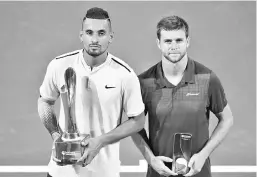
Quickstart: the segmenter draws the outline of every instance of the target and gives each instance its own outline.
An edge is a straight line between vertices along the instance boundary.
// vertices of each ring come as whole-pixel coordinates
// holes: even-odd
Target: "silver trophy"
[[[173,155],[172,170],[177,173],[183,175],[189,172],[189,170],[188,163],[191,157],[192,153],[192,134],[188,133],[176,133],[174,134],[173,149]]]
[[[73,68],[70,67],[66,69],[64,76],[65,81],[65,85],[61,88],[61,102],[63,105],[64,114],[65,118],[65,125],[64,129],[61,133],[61,136],[55,141],[53,151],[53,160],[59,165],[65,165],[76,164],[77,160],[83,155],[84,151],[84,147],[81,146],[81,142],[86,138],[90,138],[90,135],[84,135],[80,134],[77,128],[76,122],[75,109],[76,86],[76,74]]]

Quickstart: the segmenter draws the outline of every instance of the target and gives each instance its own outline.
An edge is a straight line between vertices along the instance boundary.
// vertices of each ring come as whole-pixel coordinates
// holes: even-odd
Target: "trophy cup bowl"
[[[84,139],[90,138],[90,134],[80,134],[77,128],[76,123],[76,119],[74,110],[75,106],[76,83],[76,74],[73,68],[69,67],[65,72],[64,77],[65,81],[65,85],[61,88],[61,102],[63,105],[64,114],[65,118],[65,126],[63,131],[62,132],[60,137],[54,142],[53,153],[53,159],[59,166],[68,165],[76,164],[77,160],[82,157],[83,153],[84,153],[85,147],[82,146],[81,143]]]

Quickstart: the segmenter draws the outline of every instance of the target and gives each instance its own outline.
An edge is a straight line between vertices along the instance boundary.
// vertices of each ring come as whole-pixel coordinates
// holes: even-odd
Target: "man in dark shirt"
[[[142,95],[145,106],[145,112],[149,117],[149,139],[144,129],[138,134],[132,136],[133,140],[142,153],[149,165],[147,173],[147,177],[172,176],[179,175],[165,166],[166,162],[172,162],[174,133],[188,133],[192,134],[192,155],[188,163],[190,170],[185,176],[206,177],[211,177],[210,162],[209,156],[213,151],[224,139],[233,123],[233,117],[220,81],[213,71],[199,63],[188,57],[187,50],[190,41],[189,34],[189,30],[187,22],[178,16],[170,16],[162,19],[157,26],[157,44],[162,53],[162,60],[151,68],[139,75],[141,85]],[[210,138],[208,129],[209,123],[210,111],[213,112],[219,121]]]

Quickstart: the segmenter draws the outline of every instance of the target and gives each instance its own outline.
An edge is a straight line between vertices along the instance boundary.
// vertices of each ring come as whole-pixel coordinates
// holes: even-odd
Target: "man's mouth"
[[[89,47],[96,48],[100,48],[100,45],[89,45]]]

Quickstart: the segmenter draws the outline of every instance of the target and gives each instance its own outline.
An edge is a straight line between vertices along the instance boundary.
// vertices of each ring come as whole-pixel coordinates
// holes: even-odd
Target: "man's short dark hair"
[[[82,27],[83,29],[83,24],[86,19],[86,18],[97,19],[104,19],[108,20],[110,26],[111,28],[111,22],[107,11],[101,8],[95,7],[91,8],[87,11],[87,12],[83,19],[82,23]]]
[[[159,40],[160,38],[161,29],[162,30],[170,31],[173,30],[178,30],[183,29],[185,32],[187,38],[189,35],[189,28],[187,22],[183,19],[179,17],[174,15],[175,16],[170,16],[162,18],[157,25],[157,36]]]

